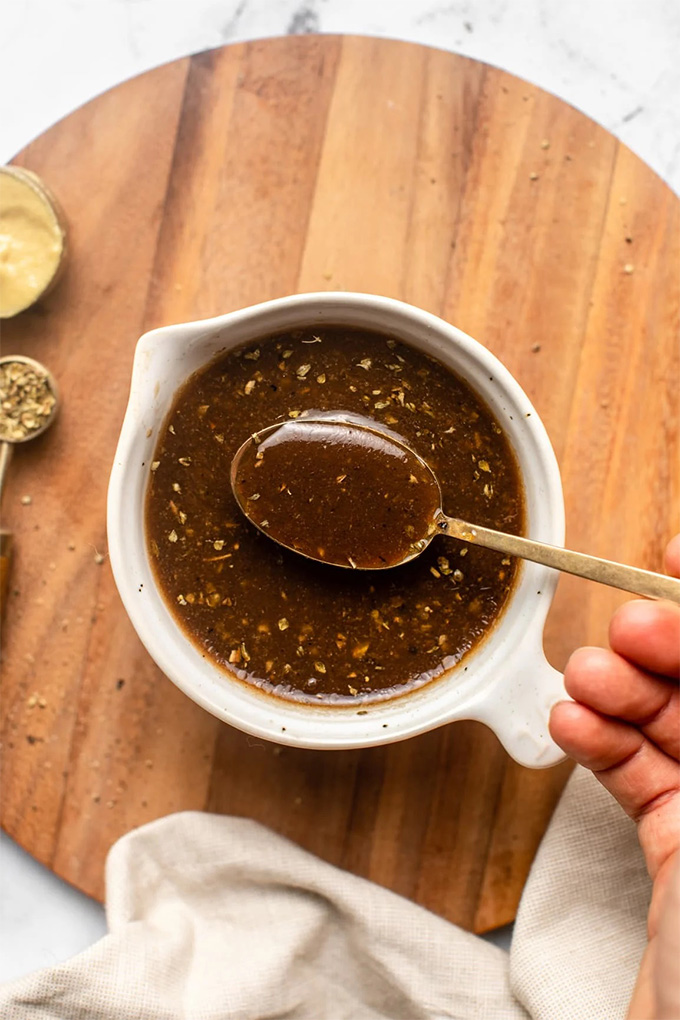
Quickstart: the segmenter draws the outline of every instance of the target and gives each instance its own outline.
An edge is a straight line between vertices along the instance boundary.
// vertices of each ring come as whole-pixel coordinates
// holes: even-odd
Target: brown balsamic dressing
[[[375,429],[377,423],[322,420],[302,416],[251,438],[237,455],[232,466],[232,488],[245,515],[271,538],[306,556],[329,564],[358,569],[382,569],[400,564],[420,551],[426,538],[435,533],[435,518],[440,506],[440,492],[435,478],[414,452]]]
[[[276,422],[293,422],[309,411],[359,416],[400,437],[428,463],[440,481],[445,512],[502,530],[522,533],[524,500],[516,462],[503,431],[473,389],[440,363],[398,340],[371,331],[334,325],[269,335],[226,354],[191,377],[178,394],[161,432],[152,466],[146,504],[146,539],[159,587],[177,623],[201,651],[238,679],[283,697],[326,702],[369,701],[404,693],[433,679],[464,657],[488,632],[504,606],[516,577],[516,563],[488,550],[438,538],[416,560],[389,570],[350,570],[311,561],[270,541],[241,512],[229,485],[232,457],[248,436]],[[368,514],[376,522],[381,483],[374,454],[366,450],[362,463],[376,485],[359,478],[348,528]],[[413,482],[400,517],[420,511]],[[318,495],[319,487],[300,470],[299,479]]]

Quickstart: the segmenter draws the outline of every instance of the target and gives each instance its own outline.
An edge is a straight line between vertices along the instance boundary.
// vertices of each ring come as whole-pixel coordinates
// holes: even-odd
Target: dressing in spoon
[[[439,533],[522,558],[635,593],[680,602],[680,580],[482,527],[443,514],[440,484],[425,460],[397,437],[369,424],[311,416],[273,425],[251,436],[237,451],[231,466],[231,486],[238,504],[249,520],[272,540],[308,558],[341,567],[359,569],[382,569],[400,566],[420,554]]]

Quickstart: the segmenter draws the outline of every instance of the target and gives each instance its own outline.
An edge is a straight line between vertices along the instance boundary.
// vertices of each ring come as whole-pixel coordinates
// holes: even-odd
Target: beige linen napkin
[[[590,775],[578,769],[567,789],[544,840],[524,892],[510,956],[387,890],[329,866],[253,821],[190,812],[170,816],[129,833],[112,848],[107,863],[107,917],[110,934],[72,960],[0,987],[0,1016],[9,1020],[330,1020],[431,1020],[442,1018],[478,1020],[616,1020],[624,1016],[644,944],[649,885],[633,826]]]

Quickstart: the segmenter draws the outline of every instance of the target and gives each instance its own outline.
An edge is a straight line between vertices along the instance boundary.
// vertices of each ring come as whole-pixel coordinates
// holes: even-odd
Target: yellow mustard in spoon
[[[33,172],[18,167],[0,167],[0,318],[10,318],[29,308],[54,286],[63,267],[66,253],[66,229],[63,214],[57,202],[42,180]]]

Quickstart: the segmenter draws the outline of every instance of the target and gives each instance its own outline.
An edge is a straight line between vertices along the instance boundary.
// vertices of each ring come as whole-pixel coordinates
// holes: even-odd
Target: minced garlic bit
[[[173,528],[168,534],[168,539],[170,542],[175,543],[178,541],[178,537],[177,533]]]
[[[254,389],[256,384],[256,380],[252,379],[245,384],[244,391],[245,395],[250,395]]]
[[[281,631],[285,631],[289,626],[289,621],[284,617],[278,620],[278,629]]]

